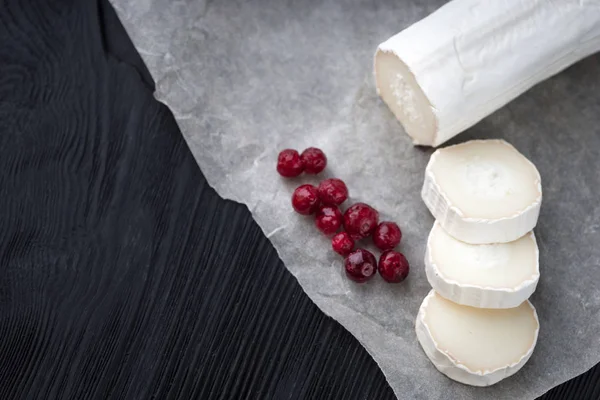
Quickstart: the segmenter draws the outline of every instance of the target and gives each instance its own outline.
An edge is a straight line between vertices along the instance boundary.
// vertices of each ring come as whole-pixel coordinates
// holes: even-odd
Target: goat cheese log
[[[600,0],[505,0],[501,1],[453,0],[430,15],[380,44],[375,55],[375,79],[378,93],[417,145],[438,146],[506,104],[533,86],[589,55],[600,50]]]

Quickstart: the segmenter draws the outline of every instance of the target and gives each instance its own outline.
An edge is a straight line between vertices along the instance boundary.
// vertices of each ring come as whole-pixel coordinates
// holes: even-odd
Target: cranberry
[[[356,203],[346,210],[344,214],[344,226],[346,231],[356,240],[367,237],[374,232],[377,226],[379,214],[376,210],[364,203]]]
[[[402,235],[401,231],[397,224],[393,222],[384,221],[379,224],[375,230],[373,234],[373,239],[374,243],[379,249],[383,251],[392,249],[398,245],[401,241]]]
[[[292,205],[295,211],[303,215],[308,215],[312,214],[317,211],[319,206],[319,202],[317,189],[314,185],[306,184],[300,186],[296,188],[292,196]]]
[[[403,281],[409,275],[409,263],[403,254],[392,250],[388,250],[381,255],[378,266],[379,273],[385,281],[392,283],[398,283]]]
[[[348,190],[345,184],[342,180],[335,178],[330,178],[332,179],[327,179],[321,182],[318,187],[319,195],[320,198],[323,203],[329,205],[340,205],[347,199],[348,195]]]
[[[332,239],[332,247],[335,252],[345,257],[351,253],[354,248],[355,244],[354,240],[350,236],[347,232],[342,232],[335,235]]]
[[[349,279],[359,283],[365,282],[374,276],[376,272],[376,260],[374,255],[365,249],[357,249],[348,255],[345,260],[345,271]]]
[[[284,177],[295,177],[301,174],[304,169],[304,165],[302,161],[301,157],[297,151],[292,149],[285,149],[279,153],[278,158],[277,166],[277,170],[280,175]]]
[[[306,173],[311,174],[317,174],[323,171],[327,164],[327,159],[323,151],[317,148],[311,147],[303,151],[301,155],[301,160],[304,165],[304,169]]]
[[[341,226],[343,218],[342,214],[338,208],[334,206],[324,206],[319,208],[316,214],[315,223],[317,227],[320,231],[326,235],[332,235],[336,233]]]

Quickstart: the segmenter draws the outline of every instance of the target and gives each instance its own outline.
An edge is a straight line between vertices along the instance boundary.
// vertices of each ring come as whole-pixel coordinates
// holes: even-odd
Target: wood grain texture
[[[350,334],[316,308],[285,268],[245,207],[220,199],[206,183],[167,108],[153,99],[154,83],[107,2],[68,0],[0,0],[0,399],[348,399],[392,399],[394,395],[373,360]],[[599,367],[548,393],[543,399],[600,399]]]

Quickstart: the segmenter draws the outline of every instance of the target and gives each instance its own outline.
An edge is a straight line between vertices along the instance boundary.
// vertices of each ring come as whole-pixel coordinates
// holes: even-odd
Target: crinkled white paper
[[[340,322],[362,343],[380,366],[397,396],[403,399],[533,399],[558,384],[589,369],[600,360],[600,62],[600,57],[593,56],[537,87],[457,138],[452,143],[473,138],[505,138],[532,160],[541,172],[545,197],[536,234],[540,248],[541,281],[532,299],[542,324],[538,343],[531,360],[518,374],[490,388],[473,388],[451,381],[437,371],[419,347],[413,328],[419,305],[429,290],[423,263],[425,241],[433,221],[419,196],[424,169],[432,150],[415,148],[376,94],[372,76],[372,58],[377,44],[438,8],[444,1],[289,0],[219,1],[179,0],[113,0],[114,6],[157,83],[156,97],[170,107],[204,175],[222,196],[246,204],[308,296],[326,313]],[[284,181],[275,172],[277,152],[286,147],[301,149],[318,145],[330,158],[326,175],[344,178],[351,191],[351,201],[366,201],[380,210],[383,218],[397,221],[405,232],[401,248],[411,262],[411,273],[405,284],[387,285],[378,277],[360,287],[343,276],[341,260],[331,251],[329,241],[316,232],[312,220],[293,213],[289,195],[300,182],[315,182],[307,177]]]

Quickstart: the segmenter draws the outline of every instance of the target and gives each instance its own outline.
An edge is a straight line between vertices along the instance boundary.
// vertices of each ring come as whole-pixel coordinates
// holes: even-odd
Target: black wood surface
[[[220,199],[206,183],[167,108],[153,99],[154,84],[107,1],[0,0],[0,399],[168,399],[172,398],[235,399],[381,399],[394,397],[381,371],[357,341],[336,322],[323,315],[302,292],[244,206]],[[543,399],[600,399],[600,367],[550,391]]]

